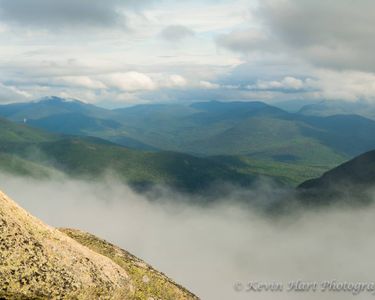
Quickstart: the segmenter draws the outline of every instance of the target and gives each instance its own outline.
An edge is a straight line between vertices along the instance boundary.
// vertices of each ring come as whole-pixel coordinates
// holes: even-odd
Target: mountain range
[[[190,192],[202,190],[217,182],[225,182],[247,186],[254,180],[255,176],[249,173],[241,173],[228,165],[211,159],[195,157],[187,154],[168,152],[148,152],[129,149],[98,138],[69,136],[50,133],[6,120],[0,120],[0,169],[21,175],[31,175],[35,177],[47,177],[53,175],[66,174],[70,176],[95,180],[109,172],[135,187],[144,187],[157,184],[167,185],[180,190]]]
[[[4,105],[0,106],[0,115],[10,120],[23,123],[52,132],[74,135],[99,137],[127,147],[143,150],[155,151],[159,150],[181,152],[201,156],[228,155],[239,155],[261,159],[310,165],[318,165],[332,167],[350,158],[375,148],[375,138],[371,133],[375,128],[375,121],[356,115],[311,116],[304,113],[291,113],[261,102],[219,102],[215,101],[189,104],[152,104],[109,110],[75,100],[68,100],[55,97],[49,97],[36,102]]]
[[[330,100],[327,100],[314,103],[307,104],[303,106],[298,111],[300,114],[314,116],[321,116],[344,115],[357,115],[365,117],[370,119],[375,120],[375,105],[371,102],[362,100],[353,102],[348,101]]]
[[[118,109],[106,109],[76,100],[69,100],[56,97],[48,97],[35,102],[0,105],[0,115],[8,120],[0,119],[0,169],[45,177],[52,172],[92,178],[109,170],[114,172],[132,185],[143,188],[155,184],[165,184],[186,191],[204,190],[216,183],[227,182],[237,185],[248,186],[261,176],[271,177],[282,183],[296,185],[315,177],[364,152],[375,149],[375,121],[358,115],[313,116],[302,113],[291,113],[261,102],[201,102],[190,104],[150,104]]]

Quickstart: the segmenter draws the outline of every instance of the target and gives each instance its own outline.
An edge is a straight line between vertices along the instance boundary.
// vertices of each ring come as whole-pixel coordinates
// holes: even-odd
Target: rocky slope
[[[0,299],[163,299],[198,299],[198,298],[140,260],[123,250],[93,236],[79,231],[69,230],[59,230],[48,226],[25,211],[0,191]]]
[[[178,299],[197,299],[195,296],[160,272],[154,269],[143,261],[126,251],[92,235],[78,230],[70,229],[59,229],[81,244],[98,253],[111,259],[124,269],[129,274],[134,286],[134,294],[132,299],[155,299],[171,300]]]

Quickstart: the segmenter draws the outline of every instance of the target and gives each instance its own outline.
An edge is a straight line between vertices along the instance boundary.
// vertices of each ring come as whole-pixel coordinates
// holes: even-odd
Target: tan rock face
[[[19,294],[31,297],[52,298],[67,298],[75,296],[79,297],[92,294],[101,296],[101,298],[111,298],[131,295],[132,287],[130,279],[126,271],[106,257],[99,255],[71,239],[59,231],[46,225],[26,212],[2,193],[0,193],[0,279],[1,293],[6,295]]]
[[[63,232],[48,226],[29,214],[0,191],[0,297],[8,299],[119,299],[144,299],[138,296],[140,288],[137,284],[137,278],[133,273],[130,277],[129,271],[138,270],[139,266],[132,265],[139,260],[132,256],[132,260],[127,261],[128,269],[109,255],[102,253],[93,247],[88,247],[79,241],[73,239]],[[175,298],[162,298],[166,299],[197,299],[196,297],[172,282],[163,275],[163,282],[158,287],[158,291],[148,288],[147,297],[158,296],[158,292],[164,288],[163,284],[174,292]],[[115,248],[118,253],[128,253],[120,249]],[[145,270],[152,270],[145,263]],[[151,276],[143,272],[142,276]]]

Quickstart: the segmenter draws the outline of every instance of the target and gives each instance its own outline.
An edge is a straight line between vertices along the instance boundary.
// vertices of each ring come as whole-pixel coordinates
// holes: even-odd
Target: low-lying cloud
[[[147,197],[136,193],[127,186],[113,178],[108,178],[100,183],[66,179],[35,180],[4,175],[0,175],[1,188],[26,209],[49,224],[56,226],[73,227],[88,231],[117,244],[145,260],[194,292],[204,299],[353,299],[352,294],[343,292],[317,293],[274,293],[236,292],[232,286],[237,282],[246,283],[250,281],[280,281],[286,283],[291,280],[321,281],[328,280],[373,282],[375,264],[373,257],[375,246],[372,235],[375,222],[373,208],[350,210],[333,208],[312,212],[295,213],[279,218],[261,215],[247,206],[242,205],[237,201],[242,192],[236,191],[215,204],[203,206],[195,204],[184,196],[169,191],[159,192],[157,197],[151,194]],[[369,299],[374,297],[367,293],[362,293],[355,299]],[[249,197],[255,197],[256,193],[248,193]]]

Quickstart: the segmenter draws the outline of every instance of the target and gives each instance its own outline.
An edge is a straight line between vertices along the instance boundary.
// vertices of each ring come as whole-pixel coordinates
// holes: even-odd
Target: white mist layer
[[[241,207],[234,197],[228,197],[218,204],[202,207],[182,203],[184,198],[178,194],[166,193],[164,200],[150,201],[113,179],[108,179],[100,183],[92,183],[74,180],[57,180],[40,181],[0,175],[0,188],[33,214],[52,226],[77,228],[93,233],[114,243],[142,258],[204,299],[227,299],[375,299],[375,297],[365,292],[355,297],[348,293],[273,293],[235,292],[233,286],[235,282],[264,281],[281,281],[286,285],[289,280],[321,281],[330,280],[361,282],[375,282],[375,239],[373,233],[375,226],[375,208],[349,210],[331,208],[324,211],[294,214],[277,221],[263,217],[247,208]]]

